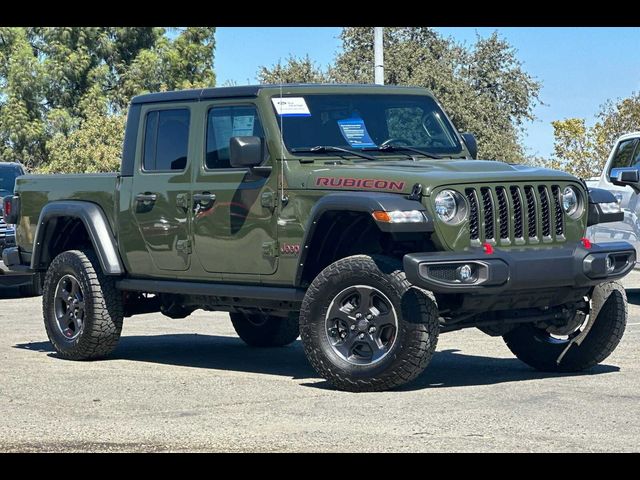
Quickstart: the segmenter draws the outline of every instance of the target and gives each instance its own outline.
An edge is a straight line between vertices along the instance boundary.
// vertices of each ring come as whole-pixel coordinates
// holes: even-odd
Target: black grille
[[[494,212],[493,201],[490,189],[487,187],[482,187],[481,190],[482,199],[483,203],[484,229],[485,239],[495,239],[494,224]]]
[[[523,218],[522,201],[520,194],[520,189],[515,186],[511,186],[510,191],[512,200],[514,219],[514,236],[517,238],[524,238]]]
[[[545,237],[549,237],[551,233],[551,224],[550,207],[547,188],[541,185],[538,188],[540,199],[541,206],[542,234]]]
[[[555,185],[552,188],[552,194],[554,199],[555,213],[555,232],[557,236],[564,235],[564,220],[562,206],[561,195],[561,191],[559,186]]]
[[[473,241],[479,239],[479,215],[478,202],[475,190],[473,189],[467,189],[465,192],[467,199],[469,203],[470,213],[470,219],[469,223],[470,237]]]
[[[509,213],[508,208],[509,206],[506,191],[504,187],[496,187],[496,194],[498,202],[499,214],[499,225],[500,239],[509,239]]]
[[[551,240],[564,241],[565,219],[561,203],[561,187],[557,185],[509,185],[494,187],[466,188],[464,192],[469,206],[469,225],[470,239],[477,242],[496,241],[501,244],[508,244],[512,242],[516,244],[546,242]]]
[[[458,266],[444,265],[432,265],[428,267],[428,276],[433,279],[442,281],[451,282],[455,282],[457,279],[456,271]]]
[[[529,186],[525,186],[525,192],[527,205],[528,227],[528,234],[529,238],[533,238],[537,236],[537,232],[536,203],[533,187]]]

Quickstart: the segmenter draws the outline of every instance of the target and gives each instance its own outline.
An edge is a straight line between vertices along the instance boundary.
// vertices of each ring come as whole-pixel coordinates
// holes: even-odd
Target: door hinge
[[[192,253],[191,242],[190,240],[177,240],[176,245],[176,251],[188,254]]]
[[[277,242],[275,241],[268,241],[262,243],[262,248],[263,256],[271,257],[275,257],[278,256],[278,249]]]
[[[263,192],[261,195],[261,204],[263,207],[273,211],[275,209],[276,205],[276,197],[275,192]]]
[[[180,208],[182,208],[186,210],[189,208],[189,194],[187,193],[181,193],[176,195],[176,206]]]

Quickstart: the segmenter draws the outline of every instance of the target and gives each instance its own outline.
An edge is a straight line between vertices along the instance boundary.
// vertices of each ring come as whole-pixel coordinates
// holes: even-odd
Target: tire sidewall
[[[304,330],[305,342],[313,345],[320,349],[323,355],[327,360],[346,374],[354,378],[366,378],[378,376],[393,367],[398,360],[398,352],[404,348],[407,333],[407,323],[403,315],[402,300],[407,291],[404,285],[393,277],[383,272],[376,261],[370,257],[363,257],[363,260],[371,262],[372,268],[357,271],[334,269],[329,275],[329,281],[316,284],[316,279],[312,284],[318,291],[317,295],[323,301],[303,302],[304,320],[301,314],[301,334]],[[330,305],[336,296],[344,290],[355,285],[363,285],[375,288],[382,292],[390,301],[395,311],[397,318],[396,338],[392,347],[383,359],[371,365],[359,365],[348,362],[335,352],[330,343],[326,330],[326,315]]]
[[[81,348],[84,339],[91,328],[94,316],[94,306],[92,301],[91,286],[85,269],[79,256],[80,252],[68,251],[57,256],[50,265],[46,275],[43,287],[43,311],[46,330],[50,340],[59,352],[71,352]],[[66,338],[59,329],[55,313],[55,293],[60,279],[66,275],[72,275],[78,280],[85,305],[82,332],[73,339]]]

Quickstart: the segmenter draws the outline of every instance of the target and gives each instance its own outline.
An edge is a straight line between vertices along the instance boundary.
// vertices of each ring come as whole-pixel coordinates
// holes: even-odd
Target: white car
[[[633,132],[622,136],[617,140],[611,152],[600,177],[590,179],[586,182],[589,188],[598,188],[610,191],[616,198],[624,214],[624,221],[618,222],[597,224],[588,228],[586,237],[595,242],[601,242],[619,240],[629,241],[635,247],[637,254],[640,254],[640,192],[638,188],[639,182],[635,182],[635,186],[630,186],[634,179],[625,178],[625,185],[621,185],[621,172],[640,178],[640,132]],[[640,268],[640,263],[636,263],[636,269]]]

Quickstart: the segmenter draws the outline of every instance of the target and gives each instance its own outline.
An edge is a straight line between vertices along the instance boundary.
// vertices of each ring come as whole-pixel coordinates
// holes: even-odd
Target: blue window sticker
[[[342,134],[346,141],[354,148],[376,147],[376,145],[371,138],[367,130],[363,118],[353,117],[346,119],[338,120],[338,124]]]

